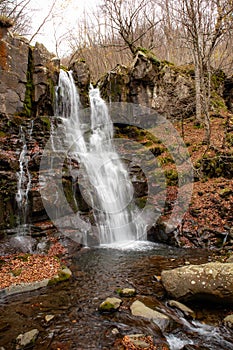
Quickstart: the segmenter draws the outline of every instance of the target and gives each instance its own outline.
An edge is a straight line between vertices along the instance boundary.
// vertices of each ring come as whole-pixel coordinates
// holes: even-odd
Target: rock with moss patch
[[[69,279],[72,275],[72,273],[70,269],[66,267],[66,268],[63,269],[59,271],[57,275],[56,275],[51,279],[50,279],[48,283],[49,285],[58,283]]]
[[[100,312],[113,312],[118,310],[122,302],[122,300],[118,298],[112,297],[114,298],[110,298],[110,297],[108,298],[100,304],[99,309]]]
[[[121,297],[132,297],[136,295],[136,290],[133,288],[124,288],[122,289],[117,289],[116,293],[117,292]]]

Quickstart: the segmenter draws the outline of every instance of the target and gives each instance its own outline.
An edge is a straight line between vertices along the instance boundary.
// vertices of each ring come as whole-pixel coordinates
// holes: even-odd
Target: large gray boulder
[[[212,262],[207,264],[185,266],[174,269],[162,271],[161,280],[165,288],[169,295],[176,299],[181,299],[185,300],[197,298],[213,300],[216,300],[220,302],[233,302],[233,263],[228,263]]]

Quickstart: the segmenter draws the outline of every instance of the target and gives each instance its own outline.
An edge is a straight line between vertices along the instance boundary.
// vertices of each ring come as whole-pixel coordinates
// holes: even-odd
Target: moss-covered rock
[[[113,312],[118,310],[122,302],[122,300],[118,298],[112,297],[113,298],[108,298],[99,305],[99,311],[104,313],[107,312]]]
[[[70,269],[66,267],[64,268],[58,272],[58,274],[53,277],[53,278],[49,280],[48,285],[51,285],[68,280],[72,275],[72,273]]]

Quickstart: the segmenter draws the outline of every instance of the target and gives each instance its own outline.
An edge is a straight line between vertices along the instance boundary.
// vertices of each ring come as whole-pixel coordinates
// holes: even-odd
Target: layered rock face
[[[34,47],[30,46],[26,39],[12,35],[6,28],[0,28],[0,123],[0,142],[1,146],[0,161],[0,230],[15,228],[19,219],[17,212],[17,206],[16,195],[19,190],[19,179],[21,175],[21,184],[28,193],[27,214],[31,221],[47,218],[40,195],[38,181],[40,162],[44,147],[50,136],[51,118],[54,114],[55,87],[58,82],[61,61],[52,54],[41,44],[37,43]],[[82,78],[79,82],[79,88],[84,90],[89,83],[89,72],[84,63],[79,63],[74,62],[72,66],[77,76]]]
[[[107,101],[116,102],[129,102],[153,108],[156,112],[167,118],[178,119],[188,117],[195,114],[195,96],[194,67],[192,64],[183,66],[176,66],[169,62],[165,61],[159,61],[152,53],[139,50],[132,63],[129,67],[118,65],[104,76],[99,82],[102,95]],[[212,84],[215,98],[211,101],[214,111],[218,113],[218,107],[225,105],[232,110],[233,99],[232,78],[227,79],[222,71],[214,73]]]

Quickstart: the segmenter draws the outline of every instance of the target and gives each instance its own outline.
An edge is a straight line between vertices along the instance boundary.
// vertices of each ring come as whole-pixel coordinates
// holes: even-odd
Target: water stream
[[[29,168],[28,164],[30,158],[28,152],[28,146],[27,144],[31,139],[33,128],[33,120],[27,128],[20,127],[20,139],[22,147],[19,157],[19,170],[17,173],[17,187],[16,200],[18,208],[18,223],[17,232],[18,236],[24,235],[28,230],[28,203],[29,205],[28,197],[31,186],[32,178]]]
[[[161,284],[155,277],[161,275],[161,270],[183,265],[189,263],[203,263],[209,260],[208,252],[200,250],[186,250],[173,248],[147,242],[149,243],[138,243],[129,249],[86,248],[73,254],[70,267],[73,273],[71,280],[33,292],[16,295],[0,301],[0,345],[7,350],[14,350],[14,341],[19,334],[35,328],[40,332],[34,348],[38,350],[53,349],[84,350],[90,349],[95,350],[111,350],[120,349],[114,346],[117,340],[125,335],[142,333],[153,336],[155,344],[162,348],[162,344],[168,343],[171,350],[182,350],[186,343],[194,347],[189,349],[229,350],[233,349],[232,331],[222,326],[220,322],[231,309],[220,305],[203,305],[203,310],[194,303],[189,305],[197,314],[197,319],[193,321],[174,309],[167,307],[166,302],[166,295]],[[176,326],[170,330],[161,333],[153,322],[139,317],[133,316],[130,311],[130,306],[136,299],[174,318]],[[98,307],[105,298],[111,296],[118,297],[116,289],[131,287],[136,289],[137,293],[136,297],[122,298],[123,303],[120,310],[111,314],[102,314],[98,311]],[[49,323],[45,321],[46,314],[55,316]]]

